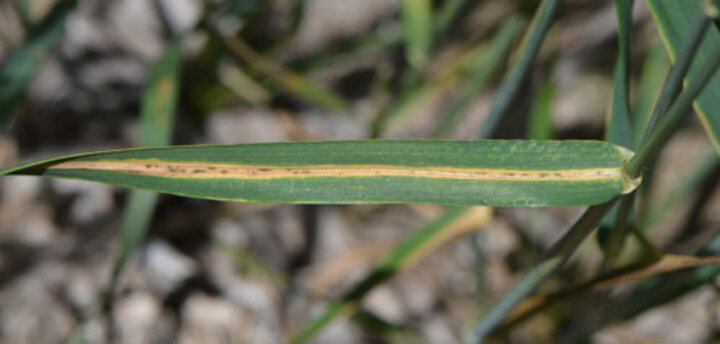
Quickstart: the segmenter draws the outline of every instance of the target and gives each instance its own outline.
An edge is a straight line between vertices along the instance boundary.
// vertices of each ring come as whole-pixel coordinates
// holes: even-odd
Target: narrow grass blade
[[[556,14],[562,4],[562,0],[542,0],[530,25],[527,29],[517,53],[518,58],[504,78],[498,90],[487,117],[477,136],[480,138],[486,138],[490,137],[501,120],[505,115],[509,109],[512,102],[520,91],[521,85],[530,70],[542,43],[554,20]]]
[[[423,337],[419,331],[410,324],[402,324],[400,325],[394,324],[370,312],[362,311],[358,311],[352,318],[353,322],[359,325],[362,331],[368,333],[372,333],[382,337],[389,343],[418,343],[423,342]]]
[[[257,106],[268,103],[273,95],[240,68],[228,63],[219,63],[217,75],[221,83],[235,94],[235,95],[253,105]]]
[[[618,259],[624,245],[625,239],[629,229],[629,224],[635,197],[635,193],[631,193],[622,199],[615,208],[617,212],[612,212],[604,219],[610,219],[612,222],[607,235],[607,239],[601,247],[603,251],[604,258],[599,271],[605,271],[613,267]],[[598,236],[603,235],[599,231]]]
[[[23,26],[26,30],[31,28],[33,24],[32,15],[32,0],[14,0],[14,6],[19,18]]]
[[[634,140],[638,146],[650,138],[650,136],[655,130],[656,125],[669,114],[668,110],[671,104],[676,100],[682,89],[682,81],[686,76],[701,44],[710,24],[710,19],[702,14],[697,14],[697,17],[678,51],[676,60],[669,72],[651,112],[641,113],[635,121],[634,134]],[[653,175],[652,170],[645,173],[647,181],[642,188],[641,193],[644,198],[647,198],[653,185],[652,181]],[[648,209],[644,206],[649,202],[643,202],[639,212],[642,217]],[[643,99],[648,97],[643,95],[643,91],[641,88],[641,97],[639,105],[643,105]],[[660,75],[655,68],[649,71],[650,74]],[[649,101],[644,101],[645,104],[649,104]]]
[[[652,114],[653,106],[658,100],[665,78],[670,67],[667,55],[661,42],[656,42],[650,49],[647,56],[644,61],[637,94],[637,100],[633,109],[631,118],[633,131],[633,146],[636,147],[640,145]]]
[[[694,165],[688,168],[688,173],[679,178],[679,182],[675,184],[666,197],[649,211],[648,215],[641,220],[641,227],[649,229],[654,228],[663,221],[672,209],[682,202],[686,202],[689,195],[700,188],[705,180],[715,171],[720,167],[720,158],[714,149],[710,149],[702,155]]]
[[[153,64],[141,108],[141,128],[140,145],[150,147],[170,144],[179,91],[180,73],[182,59],[181,40],[177,39],[166,50],[163,56]],[[126,201],[121,237],[120,253],[115,263],[112,274],[111,287],[115,285],[118,277],[122,270],[129,255],[136,250],[146,233],[153,215],[158,196],[155,192],[143,190],[131,190]]]
[[[437,35],[444,35],[458,18],[461,14],[466,8],[470,1],[466,0],[448,0],[443,2],[443,6],[439,9],[435,23],[435,30]]]
[[[631,295],[618,302],[610,318],[614,320],[625,320],[630,319],[644,312],[649,309],[668,303],[700,287],[708,284],[715,280],[720,272],[720,266],[716,265],[706,265],[687,271],[683,271],[672,273],[668,276],[654,278],[633,291]]]
[[[582,242],[608,213],[618,198],[612,201],[590,207],[564,236],[557,242],[553,246],[548,253],[547,258],[534,268],[490,313],[476,328],[474,334],[477,341],[482,342],[522,300],[531,294],[539,285],[543,281],[555,271],[561,267]],[[709,60],[704,62],[699,70],[704,71],[703,75],[699,77],[697,83],[692,84],[677,98],[664,117],[642,145],[640,152],[633,157],[626,167],[629,174],[636,175],[644,168],[648,161],[656,156],[659,150],[677,128],[684,114],[690,110],[693,100],[698,96],[717,69],[720,64],[720,49],[713,49]]]
[[[401,0],[401,12],[406,51],[406,58],[412,67],[419,70],[429,61],[429,57],[433,42],[433,36],[434,30],[432,16],[432,5],[430,0]]]
[[[632,148],[632,130],[630,124],[629,78],[630,74],[630,43],[632,27],[632,14],[633,0],[615,0],[618,17],[618,38],[619,44],[618,59],[615,67],[612,96],[605,139],[616,144]]]
[[[608,112],[605,139],[612,143],[627,147],[632,148],[633,141],[630,114],[630,100],[629,87],[631,44],[633,0],[615,0],[618,23],[618,57],[615,67],[611,103]],[[603,219],[603,223],[598,230],[598,238],[607,240],[600,240],[601,245],[604,255],[600,270],[603,271],[612,265],[622,249],[624,243],[628,218],[635,197],[626,197]]]
[[[81,179],[192,197],[223,200],[290,203],[431,203],[455,205],[535,206],[597,204],[633,190],[640,180],[626,178],[623,166],[632,154],[625,149],[600,141],[561,141],[481,140],[477,141],[373,140],[367,141],[333,141],[166,147],[96,152],[52,158],[0,170],[0,174],[24,174]]]
[[[559,241],[555,243],[543,260],[526,274],[522,279],[474,328],[468,339],[471,343],[484,343],[485,339],[503,322],[507,315],[536,290],[538,286],[556,271],[562,267],[576,249],[584,240],[599,224],[602,219],[616,202],[617,198],[612,201],[590,207],[586,211],[575,223]]]
[[[634,265],[608,272],[596,278],[582,284],[556,292],[546,296],[539,296],[528,299],[516,307],[504,323],[501,331],[505,330],[554,304],[567,300],[571,297],[583,294],[589,291],[611,288],[657,275],[685,269],[707,265],[720,265],[720,256],[709,256],[701,257],[666,254],[656,261]]]
[[[656,124],[666,113],[670,105],[675,100],[682,90],[683,79],[685,78],[692,63],[695,59],[697,52],[710,25],[710,19],[699,13],[688,33],[688,39],[684,41],[680,47],[671,69],[663,86],[661,93],[646,127],[644,139],[653,131]]]
[[[720,256],[707,256],[701,257],[667,254],[657,261],[641,268],[629,270],[625,269],[612,273],[590,282],[589,288],[594,290],[608,288],[618,285],[650,277],[651,276],[689,268],[712,264],[716,265],[720,264]]]
[[[435,137],[441,137],[446,135],[457,121],[460,116],[465,112],[473,99],[485,85],[490,76],[499,68],[510,49],[513,41],[522,25],[522,19],[518,16],[513,16],[507,20],[495,35],[490,45],[489,49],[483,58],[478,60],[460,93],[448,106],[444,114],[433,135]]]
[[[308,340],[328,324],[333,319],[342,313],[351,312],[368,292],[391,277],[396,273],[406,268],[416,262],[442,244],[460,235],[477,228],[488,222],[492,216],[489,208],[475,208],[457,207],[447,211],[437,219],[429,223],[417,231],[399,246],[380,263],[376,266],[368,276],[356,284],[354,288],[345,294],[339,299],[330,303],[322,315],[314,320],[291,340],[291,343],[302,343]]]
[[[706,88],[706,86],[712,86],[712,81],[717,80],[715,76],[720,65],[720,44],[712,46],[706,50],[705,59],[689,73],[688,79],[692,80],[667,111],[652,129],[652,131],[638,151],[628,163],[626,167],[629,174],[634,175],[639,175],[644,167],[650,159],[654,158],[662,147],[675,131],[687,112],[689,111],[694,101],[701,98],[711,90]]]
[[[144,238],[151,221],[157,201],[158,195],[156,192],[144,190],[131,190],[128,194],[125,202],[124,213],[120,235],[120,252],[114,264],[111,277],[110,288],[115,289],[117,281],[125,266],[127,259],[138,247]]]
[[[542,84],[538,93],[535,98],[532,108],[528,125],[528,137],[532,139],[541,140],[547,140],[552,139],[554,135],[553,130],[552,116],[554,99],[555,98],[556,88],[552,81],[547,81]]]
[[[41,66],[45,57],[59,40],[63,33],[66,19],[75,6],[76,1],[66,0],[58,3],[41,23],[29,31],[27,41],[19,48],[9,55],[0,67],[0,129],[4,129],[15,112],[17,104],[25,93],[34,76]]]
[[[400,25],[389,25],[391,26],[380,28],[376,31],[367,34],[348,42],[335,44],[324,50],[306,57],[302,57],[298,60],[292,62],[291,65],[295,71],[302,73],[306,73],[323,68],[354,59],[392,47],[401,43],[403,39],[403,34]]]
[[[140,146],[153,147],[166,145],[170,143],[172,135],[179,94],[181,65],[182,61],[181,39],[175,39],[169,46],[159,60],[155,62],[151,68],[148,86],[144,96],[141,111],[141,127]]]
[[[678,55],[686,41],[688,35],[701,25],[709,26],[709,19],[705,17],[698,1],[652,0],[648,0],[648,5],[659,29],[664,43],[672,59],[680,62],[682,55]],[[720,112],[720,77],[716,76],[709,83],[697,99],[695,103],[695,108],[707,132],[716,148],[720,151],[720,116],[713,115]],[[690,68],[690,75],[685,79],[689,87],[698,81],[706,71],[701,69],[702,65],[713,58],[712,51],[720,47],[720,35],[716,29],[707,30],[697,53],[692,58],[693,64]]]
[[[291,93],[311,103],[323,108],[345,114],[351,114],[350,106],[345,102],[343,98],[331,91],[315,83],[301,75],[285,68],[262,56],[254,50],[241,39],[233,36],[227,35],[215,29],[211,24],[206,24],[212,31],[227,47],[237,58],[269,77],[280,86]]]
[[[395,126],[400,126],[404,123],[403,120],[408,120],[415,110],[423,107],[428,103],[433,101],[444,92],[458,82],[464,74],[468,72],[475,65],[477,60],[482,59],[487,54],[488,46],[484,44],[468,50],[452,61],[453,62],[446,63],[444,67],[426,82],[416,87],[409,90],[402,91],[398,98],[390,108],[378,116],[373,125],[373,137],[378,137],[390,130]]]
[[[264,277],[278,287],[287,288],[290,284],[288,276],[270,266],[257,257],[247,252],[238,249],[232,245],[224,241],[219,236],[213,236],[213,242],[224,251],[232,257],[236,264],[245,269]]]
[[[614,320],[624,320],[629,319],[653,307],[667,303],[713,281],[720,272],[720,265],[706,265],[697,267],[689,271],[681,271],[673,272],[666,276],[656,276],[644,281],[625,297],[617,303],[609,316],[605,319],[605,323]],[[714,256],[720,254],[720,236],[716,235],[705,247],[697,253],[701,256]]]

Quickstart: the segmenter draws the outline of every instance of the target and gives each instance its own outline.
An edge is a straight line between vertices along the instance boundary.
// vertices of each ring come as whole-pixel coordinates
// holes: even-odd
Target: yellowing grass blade
[[[127,187],[147,189],[190,197],[224,200],[284,203],[433,203],[451,205],[540,206],[583,205],[601,203],[635,188],[639,181],[628,178],[622,167],[632,154],[626,149],[601,141],[531,141],[509,140],[449,141],[416,140],[328,141],[196,146],[133,149],[80,154],[44,160],[0,170],[0,174],[29,174],[90,180]]]

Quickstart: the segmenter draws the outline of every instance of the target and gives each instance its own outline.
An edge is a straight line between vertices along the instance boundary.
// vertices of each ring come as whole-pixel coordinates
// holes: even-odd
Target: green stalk
[[[662,42],[655,42],[652,46],[643,62],[643,66],[642,75],[639,83],[637,100],[632,112],[631,118],[632,122],[634,147],[639,146],[642,142],[644,134],[652,114],[654,105],[658,101],[665,77],[669,72],[670,68],[669,61]]]
[[[637,147],[641,145],[655,105],[659,100],[659,96],[663,87],[663,83],[671,68],[671,64],[662,42],[659,41],[653,44],[643,62],[642,74],[640,78],[636,101],[631,115],[633,134],[633,147]],[[641,219],[645,217],[647,213],[653,186],[653,173],[652,169],[647,169],[643,175],[644,182],[639,188],[637,195],[639,205],[635,214],[637,218]],[[634,230],[635,233],[640,233],[639,230]]]
[[[709,58],[701,66],[699,70],[703,72],[697,78],[697,82],[690,84],[685,91],[678,98],[669,109],[666,115],[657,117],[661,117],[657,125],[647,139],[645,143],[642,147],[627,164],[626,169],[628,173],[633,176],[638,176],[649,159],[655,157],[661,148],[674,132],[678,125],[690,109],[693,101],[703,90],[705,86],[712,78],[716,74],[717,70],[720,65],[720,47],[715,46],[709,53]]]
[[[543,0],[540,4],[533,19],[524,36],[518,52],[519,57],[503,80],[499,88],[494,101],[491,106],[488,116],[476,137],[481,138],[489,138],[495,130],[500,121],[508,111],[512,102],[516,97],[521,87],[523,81],[530,70],[542,43],[554,20],[556,14],[562,4],[562,0]]]
[[[483,343],[486,337],[494,331],[502,322],[505,317],[524,299],[533,293],[537,287],[565,263],[584,240],[597,226],[619,198],[615,198],[609,202],[589,207],[585,212],[573,225],[561,239],[552,246],[542,261],[525,275],[521,281],[490,311],[475,328],[467,342]]]
[[[604,258],[600,268],[600,272],[608,271],[607,269],[612,268],[617,260],[622,250],[629,228],[628,224],[630,215],[633,207],[635,196],[635,192],[621,199],[613,227],[609,233],[607,241],[603,251],[604,253]]]
[[[675,60],[677,56],[682,54],[679,51],[687,44],[688,38],[693,30],[693,26],[699,25],[698,21],[703,20],[704,12],[699,1],[655,0],[647,0],[648,6],[657,26],[671,59]],[[720,105],[717,101],[720,90],[720,78],[715,78],[707,84],[704,90],[697,98],[694,103],[694,107],[699,118],[716,149],[720,152],[720,117],[715,115],[720,111]],[[720,33],[715,29],[706,31],[697,52],[693,56],[693,62],[688,77],[684,78],[684,84],[689,85],[698,81],[693,78],[707,71],[700,71],[699,67],[710,58],[711,51],[720,45]],[[719,22],[715,21],[716,27]]]
[[[629,88],[630,66],[632,22],[632,14],[633,0],[616,0],[616,8],[618,19],[618,36],[619,44],[618,59],[615,66],[613,91],[605,138],[606,140],[633,149],[633,142],[630,115],[630,100]],[[625,238],[627,219],[633,204],[634,197],[625,197],[620,203],[615,210],[611,211],[605,220],[613,224],[606,226],[601,226],[598,237],[605,237],[609,239],[603,243],[602,247],[604,254],[604,258],[600,271],[604,271],[607,266],[612,264],[621,250]]]

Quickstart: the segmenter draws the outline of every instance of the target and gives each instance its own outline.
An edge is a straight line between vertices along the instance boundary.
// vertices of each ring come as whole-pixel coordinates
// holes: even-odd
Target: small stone
[[[210,118],[207,125],[209,142],[218,143],[259,142],[282,141],[287,140],[287,136],[279,128],[273,115],[269,110],[233,109],[216,112]]]
[[[436,314],[423,323],[421,330],[424,336],[425,342],[432,343],[444,343],[449,344],[460,343],[459,339],[455,337],[453,330],[441,314]]]
[[[162,306],[157,298],[147,292],[134,292],[126,296],[116,300],[114,308],[116,319],[115,323],[119,340],[118,342],[125,343],[156,343],[158,337],[164,337],[160,334],[165,331],[165,337],[169,337],[172,327],[167,321],[163,321]]]
[[[179,344],[186,344],[205,343],[203,344],[253,342],[253,336],[246,324],[249,320],[242,312],[229,301],[197,293],[191,296],[185,303],[182,310],[182,320],[183,326],[179,334]]]
[[[600,344],[640,342],[653,343],[698,343],[707,342],[712,333],[712,311],[710,306],[717,293],[712,287],[707,286],[686,295],[675,301],[647,311],[631,320],[604,329],[596,333],[593,337],[593,342]]]
[[[55,287],[53,281],[55,277],[49,277],[43,274],[53,269],[38,269],[29,272],[3,287],[0,291],[0,331],[3,343],[57,343],[59,338],[67,338],[76,325],[72,314],[57,298],[53,297]],[[57,266],[51,266],[57,270]]]
[[[202,5],[200,1],[192,0],[161,0],[160,2],[175,32],[187,32],[195,26],[202,13]]]
[[[372,313],[391,323],[400,323],[404,321],[407,315],[400,301],[391,288],[386,286],[381,286],[373,289],[363,300],[363,306]]]
[[[68,179],[52,179],[51,184],[54,190],[63,195],[77,194],[77,198],[74,201],[70,209],[72,217],[75,221],[81,222],[88,222],[93,220],[101,215],[109,212],[113,209],[114,203],[112,195],[113,186],[103,184],[84,181]]]
[[[154,240],[147,244],[143,260],[149,284],[164,294],[176,288],[181,282],[189,277],[196,271],[197,267],[194,260],[177,251],[170,245],[162,241]]]
[[[322,48],[333,43],[333,41],[366,32],[380,17],[391,15],[397,10],[398,2],[394,0],[367,0],[358,2],[354,1],[319,0],[308,1],[295,38],[286,54],[294,52],[303,53]]]

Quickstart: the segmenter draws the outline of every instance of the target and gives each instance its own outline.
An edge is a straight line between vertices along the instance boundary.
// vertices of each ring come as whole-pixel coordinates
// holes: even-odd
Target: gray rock
[[[196,271],[197,266],[194,260],[179,252],[167,243],[155,239],[146,245],[143,257],[143,265],[147,275],[149,285],[161,294],[165,294],[174,289],[184,280],[192,275]]]

